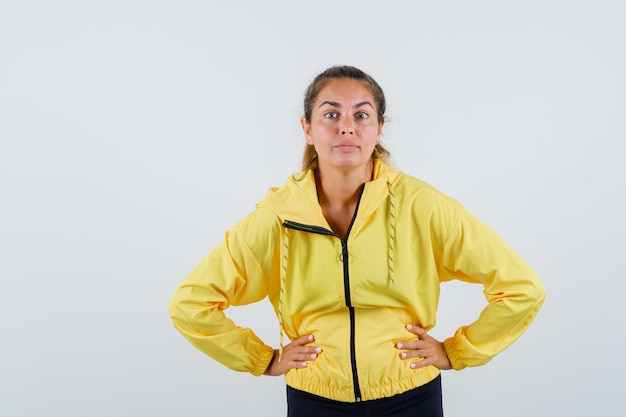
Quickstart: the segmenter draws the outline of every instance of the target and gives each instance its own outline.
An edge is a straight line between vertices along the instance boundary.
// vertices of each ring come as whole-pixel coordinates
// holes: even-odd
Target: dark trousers
[[[288,417],[419,417],[443,417],[441,382],[440,375],[432,381],[422,386],[392,397],[352,403],[341,402],[328,399],[295,389],[287,386]]]

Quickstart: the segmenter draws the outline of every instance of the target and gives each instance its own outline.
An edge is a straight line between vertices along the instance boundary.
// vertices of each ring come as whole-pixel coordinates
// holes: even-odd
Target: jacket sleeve
[[[247,372],[257,376],[263,373],[273,357],[273,348],[263,343],[251,329],[239,327],[223,313],[230,305],[242,305],[259,301],[267,295],[267,284],[262,267],[244,237],[247,230],[255,226],[254,213],[245,220],[226,233],[223,242],[210,252],[176,289],[169,305],[169,310],[174,326],[198,349],[224,365],[236,371]]]
[[[483,292],[488,303],[477,320],[470,324],[459,328],[452,337],[444,340],[444,346],[454,369],[459,370],[467,367],[483,365],[514,342],[528,327],[535,317],[542,305],[545,297],[545,290],[538,276],[524,260],[498,235],[486,225],[461,208],[456,221],[443,247],[440,268],[440,276],[442,280],[457,279],[468,282],[481,283],[484,288]]]

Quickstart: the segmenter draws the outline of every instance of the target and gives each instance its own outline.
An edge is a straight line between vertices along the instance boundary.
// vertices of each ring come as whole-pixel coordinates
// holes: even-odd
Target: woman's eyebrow
[[[331,105],[329,106],[339,107],[340,109],[341,105],[338,102],[328,101],[323,101],[318,108],[320,108],[325,105]]]
[[[360,102],[355,105],[354,108],[358,108],[363,106],[365,105],[369,105],[372,109],[374,108],[372,104],[368,101],[362,101],[364,102]]]

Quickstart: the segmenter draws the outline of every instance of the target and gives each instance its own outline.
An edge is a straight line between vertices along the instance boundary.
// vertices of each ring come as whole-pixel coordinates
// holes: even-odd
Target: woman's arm
[[[274,349],[259,339],[251,329],[239,327],[224,314],[224,310],[233,305],[249,304],[263,299],[267,294],[267,283],[264,271],[244,237],[255,213],[226,233],[222,243],[209,253],[176,289],[169,305],[169,310],[174,326],[197,348],[209,356],[233,370],[247,372],[257,375],[263,374],[274,355]]]
[[[516,340],[529,326],[542,306],[545,296],[545,290],[538,276],[524,260],[498,235],[490,228],[463,209],[443,248],[440,266],[440,276],[442,280],[457,279],[474,283],[481,283],[484,288],[484,294],[488,303],[477,320],[470,324],[459,328],[454,335],[443,342],[448,357],[454,369],[459,370],[469,366],[478,366],[486,363]]]

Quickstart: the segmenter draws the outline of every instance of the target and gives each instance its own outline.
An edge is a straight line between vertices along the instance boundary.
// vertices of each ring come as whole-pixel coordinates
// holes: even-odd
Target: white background
[[[279,186],[299,167],[304,138],[299,129],[303,90],[317,73],[334,64],[354,64],[374,76],[386,91],[389,107],[383,142],[392,152],[396,166],[453,196],[495,229],[540,273],[548,292],[546,304],[529,330],[510,348],[484,367],[444,373],[445,416],[624,416],[625,330],[624,285],[626,157],[626,3],[620,0],[558,1],[263,1],[1,1],[0,12],[0,416],[280,416],[286,414],[283,379],[236,374],[197,351],[173,329],[166,308],[174,288],[235,222],[247,214],[270,186]],[[444,285],[435,337],[443,338],[475,318],[483,303],[480,287],[453,283]],[[252,326],[269,344],[277,344],[278,326],[267,301],[230,312],[241,325]]]

